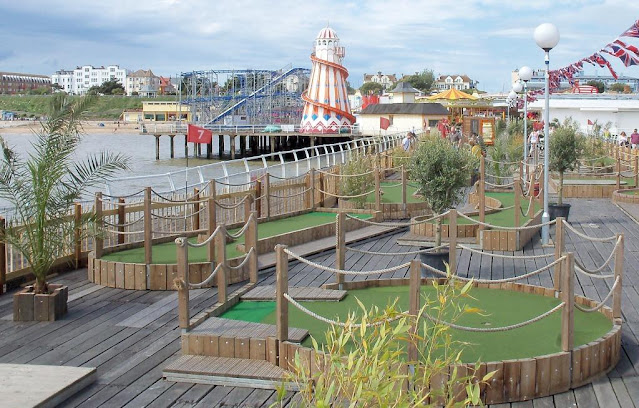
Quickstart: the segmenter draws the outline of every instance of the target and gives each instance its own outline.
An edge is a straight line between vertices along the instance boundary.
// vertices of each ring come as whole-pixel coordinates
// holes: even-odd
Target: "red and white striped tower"
[[[311,58],[313,65],[308,89],[302,95],[302,99],[306,102],[301,123],[301,131],[307,133],[338,133],[342,126],[350,126],[354,124],[356,119],[351,113],[348,99],[346,83],[348,72],[342,65],[342,60],[345,54],[344,47],[339,46],[339,39],[333,29],[326,27],[320,31],[315,42],[314,49]]]

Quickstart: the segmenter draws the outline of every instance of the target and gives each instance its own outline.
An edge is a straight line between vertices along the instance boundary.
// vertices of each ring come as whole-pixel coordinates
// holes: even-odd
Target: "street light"
[[[508,117],[508,122],[510,122],[510,114],[511,106],[513,103],[517,98],[517,93],[513,90],[511,90],[508,95],[507,99]]]
[[[544,50],[545,54],[545,98],[544,121],[544,183],[543,188],[544,192],[543,197],[544,211],[542,217],[542,224],[546,224],[542,226],[542,245],[547,245],[549,242],[549,227],[547,224],[549,222],[548,201],[549,168],[549,52],[558,44],[560,37],[557,27],[550,23],[545,23],[538,26],[534,32],[534,39],[538,46]]]
[[[520,80],[523,81],[524,99],[524,151],[523,155],[524,165],[524,176],[527,180],[528,170],[528,145],[527,138],[528,140],[527,129],[527,82],[532,79],[532,70],[528,66],[524,66],[519,69],[518,75]]]

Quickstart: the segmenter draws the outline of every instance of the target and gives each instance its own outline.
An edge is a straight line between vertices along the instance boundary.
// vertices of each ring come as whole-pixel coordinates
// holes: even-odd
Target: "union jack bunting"
[[[632,45],[626,43],[618,39],[614,41],[614,44],[616,44],[624,48],[629,51],[633,52],[635,55],[639,57],[639,48],[636,47]]]
[[[620,35],[622,36],[639,38],[639,20],[637,20],[630,28]]]
[[[614,56],[620,59],[626,67],[635,65],[639,65],[639,54],[635,53],[634,57],[629,51],[629,49],[625,48],[616,42],[607,45],[602,51],[609,54]],[[634,53],[635,50],[639,51],[633,46],[629,46],[634,49],[630,51]]]

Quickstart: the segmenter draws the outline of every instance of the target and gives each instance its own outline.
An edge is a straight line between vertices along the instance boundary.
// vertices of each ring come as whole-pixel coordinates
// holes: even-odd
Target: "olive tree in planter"
[[[47,283],[47,275],[58,259],[64,256],[73,245],[74,229],[90,223],[94,217],[84,214],[78,226],[68,215],[74,203],[93,186],[111,176],[117,171],[127,169],[128,159],[122,155],[103,152],[81,160],[74,155],[81,141],[82,130],[80,117],[96,97],[88,97],[72,100],[65,94],[57,94],[52,97],[49,116],[35,136],[31,152],[24,159],[0,137],[2,152],[0,156],[0,196],[9,202],[14,208],[10,223],[1,238],[22,254],[36,278],[35,284],[26,288],[14,295],[14,320],[54,320],[66,311],[67,287]]]
[[[440,214],[457,205],[464,198],[463,189],[467,185],[469,175],[477,165],[477,158],[473,156],[469,150],[462,148],[457,148],[446,140],[436,137],[430,137],[422,140],[412,158],[410,166],[411,177],[418,184],[420,193],[431,208],[434,214]],[[422,260],[432,266],[442,270],[444,260],[448,258],[448,250],[439,250],[438,252],[422,254]],[[442,238],[442,218],[436,220],[435,247],[441,246]],[[434,256],[439,261],[432,260]]]
[[[583,136],[579,130],[578,124],[569,118],[561,125],[556,128],[552,134],[549,141],[549,170],[558,173],[559,180],[558,191],[558,198],[557,203],[549,204],[549,215],[551,220],[559,216],[567,219],[570,211],[570,204],[563,204],[563,195],[564,173],[575,169],[579,165],[579,161],[582,156],[584,148],[584,140]]]

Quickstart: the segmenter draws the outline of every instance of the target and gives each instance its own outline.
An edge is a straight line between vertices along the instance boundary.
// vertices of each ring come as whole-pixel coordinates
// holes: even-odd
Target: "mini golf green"
[[[385,204],[393,203],[400,204],[402,203],[402,191],[401,179],[394,183],[388,182],[379,183],[383,193],[381,197],[381,202]],[[412,195],[417,191],[417,188],[407,184],[407,194],[406,203],[420,203],[424,201],[420,198]],[[375,194],[371,193],[366,198],[366,203],[375,203]]]
[[[264,238],[316,226],[335,223],[336,219],[336,214],[327,212],[313,212],[305,214],[262,223],[258,224],[258,238]],[[176,264],[176,247],[174,242],[167,243],[153,245],[152,250],[153,263],[158,264]],[[101,258],[110,261],[129,263],[144,263],[144,248],[142,247],[111,253]],[[202,247],[189,247],[189,262],[205,262],[207,259],[207,250],[205,246]],[[244,235],[234,242],[227,244],[227,258],[230,259],[241,256],[243,253],[236,248],[236,244],[244,242]],[[370,214],[350,214],[354,217],[365,219],[371,218]],[[239,228],[229,230],[230,233],[238,232]],[[189,242],[196,242],[196,238],[191,238]]]
[[[462,358],[464,362],[474,362],[478,360],[485,362],[534,357],[554,353],[561,351],[560,329],[561,325],[561,310],[539,321],[524,327],[513,330],[493,333],[479,333],[456,330],[452,331],[454,339],[470,343],[463,351]],[[558,299],[525,293],[505,290],[478,288],[473,288],[470,295],[476,299],[463,299],[469,307],[476,307],[482,310],[482,314],[465,314],[456,324],[474,327],[501,327],[525,321],[548,311],[560,303]],[[381,309],[399,297],[397,307],[401,310],[408,310],[408,286],[391,286],[351,290],[341,302],[299,302],[307,308],[324,317],[344,321],[350,311],[360,312],[356,297],[366,305],[378,305]],[[591,342],[605,335],[612,327],[612,322],[600,313],[584,313],[575,309],[574,319],[575,323],[574,343],[575,347]],[[252,302],[242,301],[221,316],[225,318],[253,322],[276,324],[275,302]],[[305,328],[320,344],[324,339],[328,325],[306,315],[293,306],[289,304],[289,327]],[[422,286],[423,296],[435,296],[435,291],[432,286]],[[309,336],[303,344],[310,347],[311,343]]]

